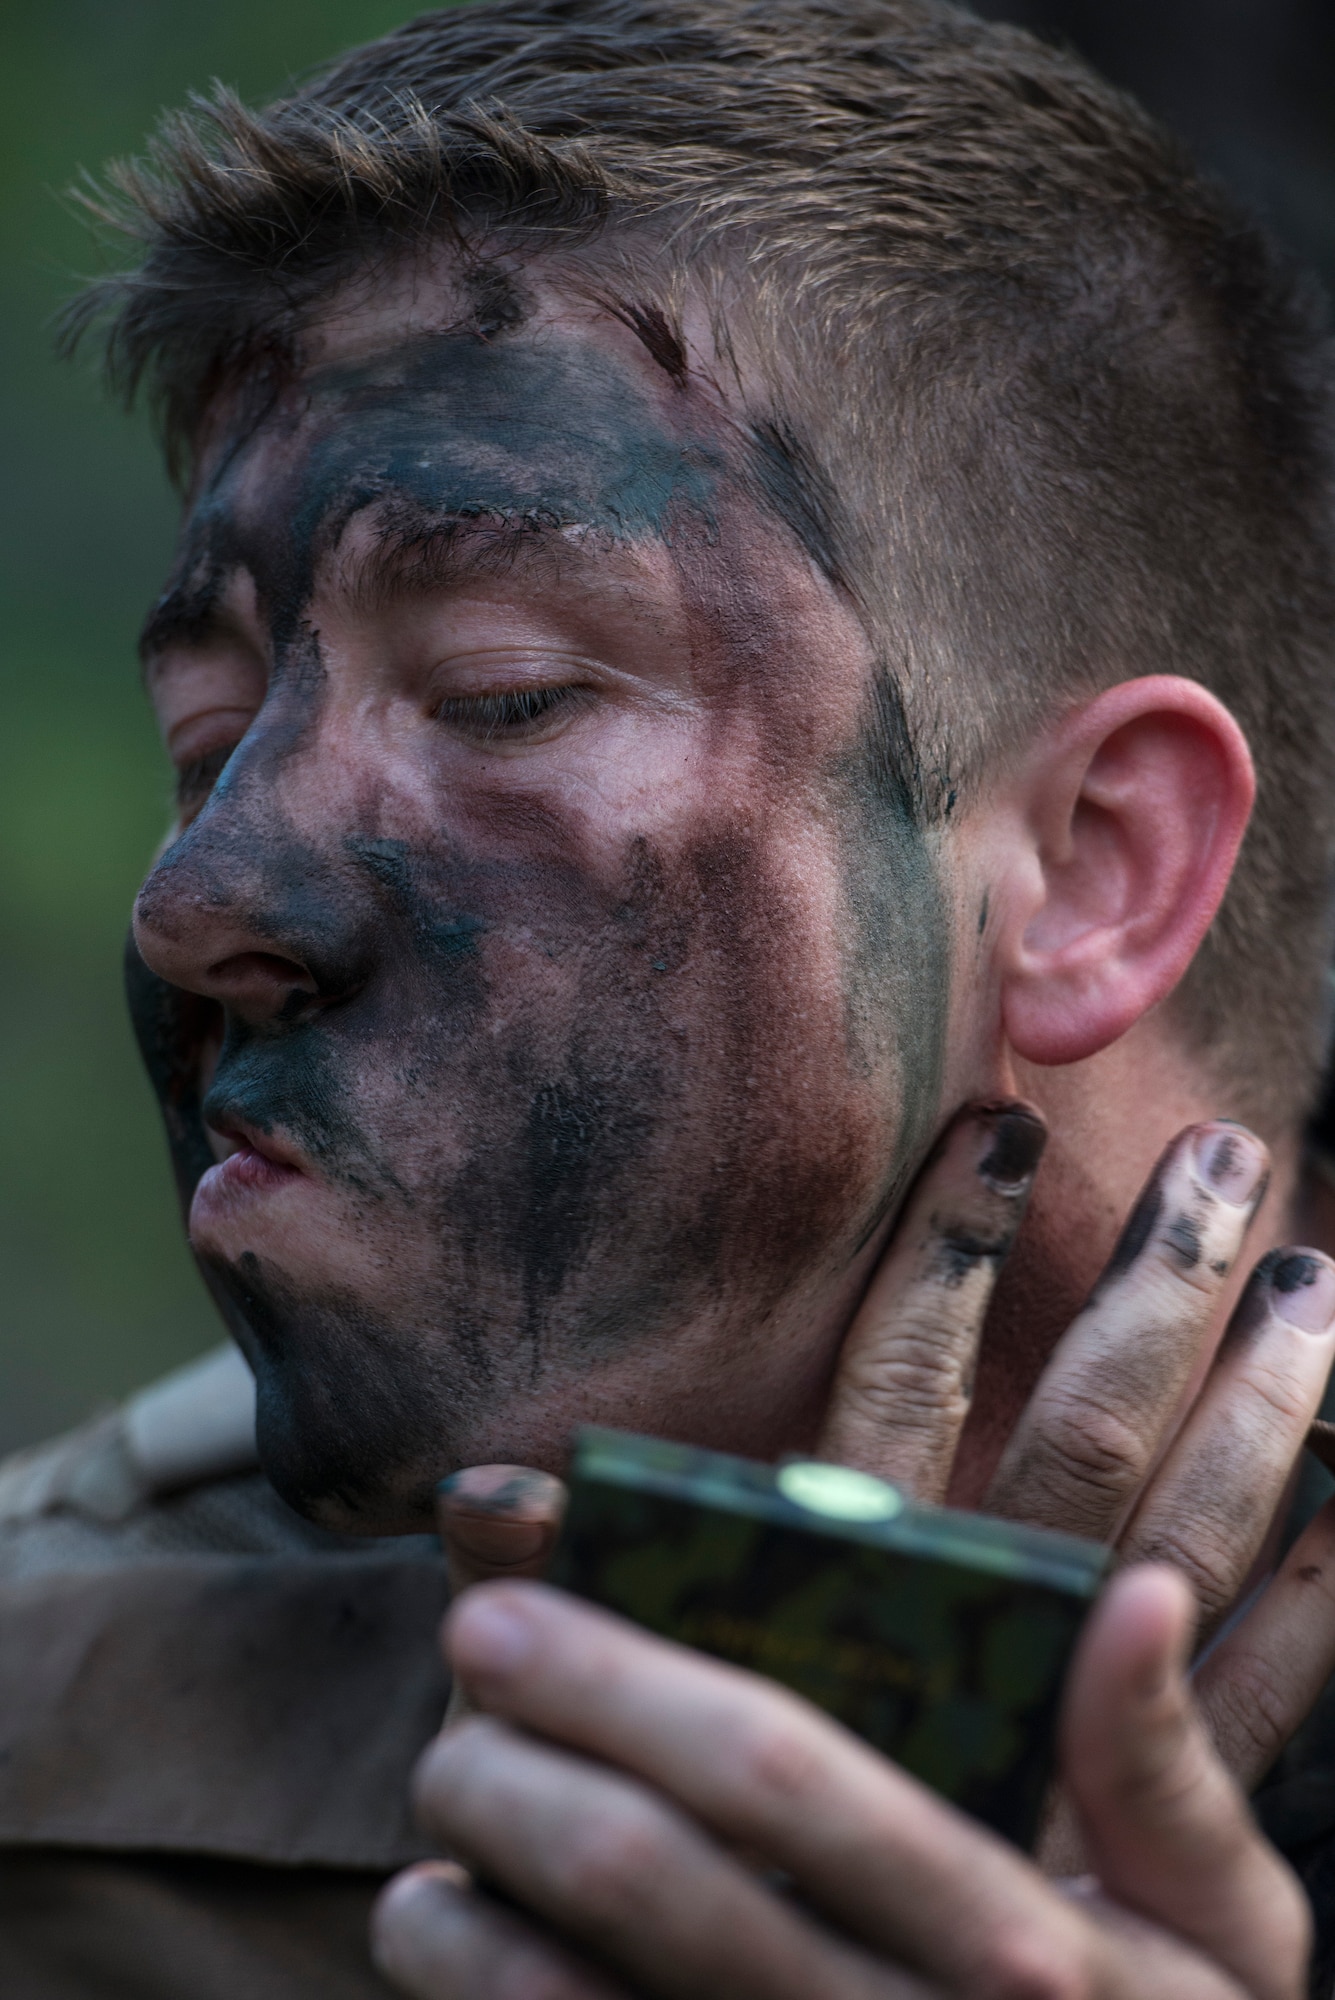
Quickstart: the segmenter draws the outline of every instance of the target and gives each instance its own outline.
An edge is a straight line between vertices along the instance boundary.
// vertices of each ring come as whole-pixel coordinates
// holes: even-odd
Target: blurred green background
[[[119,952],[136,882],[166,822],[167,772],[137,679],[132,639],[165,571],[175,511],[145,426],[105,406],[89,367],[70,369],[51,358],[50,318],[97,257],[82,227],[57,196],[80,170],[139,147],[158,111],[217,78],[262,98],[329,54],[387,29],[413,10],[398,0],[44,0],[40,6],[8,0],[0,10],[0,1226],[0,1449],[48,1433],[218,1339],[220,1330],[184,1252],[154,1107],[141,1079],[120,996]]]
[[[50,355],[50,318],[97,258],[79,222],[57,197],[81,169],[137,148],[159,111],[219,77],[254,99],[274,94],[312,64],[403,19],[412,7],[383,0],[0,0],[0,1449],[52,1432],[220,1337],[180,1239],[163,1146],[124,1018],[118,979],[121,942],[135,885],[167,819],[167,777],[133,665],[132,638],[166,568],[174,511],[145,426],[105,406],[90,371],[60,367]],[[1177,127],[1328,280],[1335,281],[1335,7],[1330,0],[978,0],[979,9],[1072,41]]]

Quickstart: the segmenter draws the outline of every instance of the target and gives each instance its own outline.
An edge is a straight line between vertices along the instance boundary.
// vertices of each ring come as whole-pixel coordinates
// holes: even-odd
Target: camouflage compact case
[[[890,1485],[862,1473],[808,1459],[770,1466],[657,1440],[589,1427],[578,1434],[571,1465],[569,1506],[550,1574],[551,1581],[662,1635],[769,1676],[807,1698],[951,1800],[1024,1847],[1032,1845],[1051,1768],[1056,1710],[1074,1640],[1109,1565],[1109,1551],[1097,1544],[992,1518],[916,1504]]]

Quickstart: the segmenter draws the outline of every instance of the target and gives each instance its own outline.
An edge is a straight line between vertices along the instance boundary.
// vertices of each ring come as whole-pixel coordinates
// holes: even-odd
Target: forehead
[[[326,364],[303,377],[213,480],[209,497],[229,503],[236,518],[267,510],[274,497],[293,502],[288,517],[296,537],[382,499],[402,497],[462,518],[488,513],[544,525],[597,525],[626,538],[665,533],[673,515],[690,509],[709,519],[711,497],[727,462],[724,440],[658,406],[621,359],[594,340],[548,330],[539,338],[486,342],[464,333],[419,334],[372,355]]]
[[[430,324],[408,298],[323,325],[304,368],[260,407],[245,408],[244,396],[218,415],[187,518],[172,588],[144,637],[151,651],[163,617],[178,625],[183,611],[201,608],[231,572],[249,570],[278,623],[311,595],[320,561],[334,551],[354,517],[369,515],[400,547],[472,521],[533,534],[580,526],[623,542],[717,542],[721,515],[745,501],[784,523],[789,556],[829,571],[830,525],[813,509],[810,471],[776,428],[729,407],[706,369],[670,372],[612,312],[543,307],[516,326],[485,334],[470,323]]]

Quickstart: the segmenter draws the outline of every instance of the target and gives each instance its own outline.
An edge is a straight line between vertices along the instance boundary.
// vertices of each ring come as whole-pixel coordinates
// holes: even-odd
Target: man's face
[[[195,1253],[258,1375],[260,1451],[281,1492],[335,1526],[420,1527],[434,1481],[460,1463],[502,1458],[558,1465],[573,1422],[597,1419],[765,1454],[802,1441],[875,1232],[936,1120],[945,1001],[943,921],[933,866],[874,750],[873,665],[862,628],[821,566],[810,506],[785,455],[695,378],[680,384],[612,316],[543,306],[490,340],[393,302],[328,323],[297,382],[219,426],[188,514],[173,582],[147,629],[148,678],[181,779],[181,825],[139,894],[129,983],[136,1022],[168,1123]]]

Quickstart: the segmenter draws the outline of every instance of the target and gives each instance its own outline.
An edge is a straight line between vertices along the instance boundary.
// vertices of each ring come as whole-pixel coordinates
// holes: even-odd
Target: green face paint
[[[142,1045],[161,1093],[200,1262],[256,1368],[264,1462],[293,1504],[338,1524],[416,1526],[450,1466],[499,1458],[554,1463],[575,1416],[621,1413],[643,1394],[681,1405],[683,1426],[802,1424],[799,1392],[766,1384],[817,1373],[810,1300],[847,1279],[858,1244],[902,1184],[933,1114],[944,995],[933,872],[911,815],[861,747],[863,686],[838,648],[828,666],[857,696],[839,727],[824,718],[830,522],[792,443],[733,426],[674,388],[656,400],[615,352],[563,335],[481,341],[451,333],[316,369],[237,427],[191,510],[173,583],[147,628],[151,654],[206,652],[230,583],[248,579],[269,664],[268,692],[198,816],[163,856],[140,896],[140,943],[196,937],[180,985],[133,958],[131,992]],[[338,562],[352,529],[375,548],[484,547],[491,602],[533,608],[524,551],[552,550],[550,591],[644,593],[644,629],[681,628],[681,698],[596,704],[552,746],[522,760],[460,752],[423,702],[391,681],[395,642],[340,608]],[[214,1202],[207,1129],[281,1147],[300,1167],[271,1205]],[[233,1005],[215,970],[231,953],[292,970],[291,990],[259,1008]],[[813,904],[795,860],[815,838],[830,885]],[[453,600],[445,589],[432,628],[448,648]],[[625,681],[642,671],[634,647],[616,660]],[[355,703],[370,723],[330,728]]]

